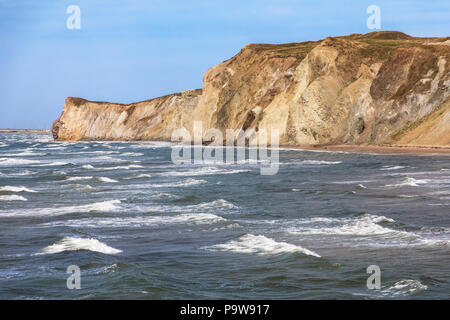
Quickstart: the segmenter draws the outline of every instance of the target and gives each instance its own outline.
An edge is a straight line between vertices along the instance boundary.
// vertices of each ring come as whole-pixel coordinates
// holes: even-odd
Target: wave
[[[386,289],[381,290],[381,294],[386,295],[394,296],[398,296],[413,295],[427,290],[429,286],[423,285],[420,281],[416,280],[406,279],[405,280],[401,280],[397,282],[392,286]]]
[[[92,176],[78,176],[76,177],[67,177],[66,180],[69,181],[76,181],[89,180],[94,179],[94,177]],[[102,182],[113,183],[117,182],[119,181],[106,177],[95,177],[96,180],[97,179]]]
[[[236,209],[237,207],[233,204],[223,199],[219,199],[211,202],[206,202],[195,205],[191,205],[186,207],[186,209],[210,209],[214,208],[219,209]]]
[[[122,156],[129,156],[134,157],[141,156],[145,155],[143,153],[133,152],[127,152],[119,154]]]
[[[396,170],[406,168],[410,166],[384,166],[379,170]]]
[[[339,164],[343,162],[341,161],[333,161],[315,160],[305,160],[298,162],[294,162],[295,164],[312,165],[330,165]]]
[[[66,237],[52,245],[45,248],[39,254],[53,254],[68,251],[72,251],[85,250],[103,253],[112,255],[122,252],[122,250],[116,249],[109,246],[93,238],[82,238],[70,237]]]
[[[426,180],[422,180],[416,179],[409,177],[408,176],[405,180],[399,183],[395,184],[389,184],[384,186],[390,187],[394,187],[411,186],[418,186],[421,184],[425,184],[429,182]]]
[[[228,221],[228,220],[217,215],[204,213],[197,213],[195,214],[183,214],[171,216],[151,216],[135,217],[121,218],[117,217],[109,218],[99,218],[81,219],[53,222],[42,224],[46,226],[60,226],[83,227],[97,228],[112,227],[132,227],[153,226],[157,226],[175,224],[209,224],[222,223]]]
[[[16,195],[3,195],[5,196],[0,196],[0,201],[27,201],[27,199],[25,197]]]
[[[0,165],[3,166],[13,166],[33,164],[40,163],[40,161],[38,160],[32,160],[17,158],[0,158]]]
[[[103,182],[110,183],[115,183],[119,181],[106,177],[99,177],[98,179]]]
[[[83,165],[82,168],[85,169],[95,169],[95,167],[91,165],[87,164],[89,165]]]
[[[95,189],[91,186],[86,184],[75,184],[72,186],[76,189],[83,190],[92,190]]]
[[[283,242],[279,242],[261,235],[246,234],[236,239],[223,244],[219,244],[206,247],[202,247],[202,249],[217,251],[227,251],[232,252],[253,254],[262,255],[274,255],[290,253],[300,253],[317,257],[321,257],[317,253],[299,246]]]
[[[212,175],[233,174],[246,172],[250,172],[250,170],[238,169],[221,169],[214,167],[208,167],[204,168],[201,168],[183,171],[172,171],[161,173],[161,175],[168,176],[193,176]]]
[[[151,187],[159,188],[170,187],[183,187],[201,184],[207,183],[207,181],[201,179],[201,180],[194,179],[190,178],[177,182],[171,183],[156,184],[152,184]]]
[[[349,236],[363,237],[384,235],[382,236],[390,236],[398,238],[409,238],[415,239],[420,238],[420,236],[409,232],[395,230],[380,225],[378,224],[384,222],[391,223],[395,222],[394,220],[383,216],[379,216],[367,214],[356,218],[323,218],[319,220],[316,218],[304,221],[303,224],[313,224],[317,222],[326,222],[327,224],[325,227],[323,224],[303,227],[291,229],[289,232],[294,234],[309,235],[326,235]]]
[[[122,166],[108,167],[104,167],[92,168],[92,169],[105,171],[106,170],[127,170],[137,168],[145,168],[141,165],[131,164],[133,165]]]
[[[67,177],[66,180],[69,181],[74,181],[89,180],[95,178],[92,176],[79,176],[75,177]]]
[[[70,164],[66,162],[56,161],[57,162],[52,162],[43,164],[40,166],[64,166]]]
[[[134,179],[149,178],[152,176],[148,174],[136,174],[138,175],[135,175],[128,177],[123,178],[127,180]]]
[[[68,214],[73,213],[103,212],[111,212],[116,211],[120,209],[120,207],[116,206],[122,202],[119,200],[110,200],[106,201],[83,205],[77,206],[73,206],[50,208],[37,208],[26,210],[14,211],[6,212],[4,211],[0,213],[1,216],[55,216]]]
[[[2,186],[4,187],[0,187],[0,191],[11,192],[23,192],[36,193],[36,191],[32,190],[22,186],[18,187],[14,186]]]

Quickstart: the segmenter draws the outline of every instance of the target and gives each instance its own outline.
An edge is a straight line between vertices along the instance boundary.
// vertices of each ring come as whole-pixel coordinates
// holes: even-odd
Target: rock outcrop
[[[248,44],[235,56],[209,69],[204,76],[202,89],[192,90],[127,105],[102,102],[93,102],[78,98],[67,98],[63,113],[54,123],[52,132],[56,140],[170,140],[173,130],[182,127],[192,131],[194,120],[202,121],[203,129],[216,128],[224,132],[228,129],[278,130],[280,134],[280,143],[286,145],[380,144],[450,145],[450,128],[450,51],[449,38],[415,38],[399,32],[386,31],[329,38],[319,41],[277,45],[261,44]]]

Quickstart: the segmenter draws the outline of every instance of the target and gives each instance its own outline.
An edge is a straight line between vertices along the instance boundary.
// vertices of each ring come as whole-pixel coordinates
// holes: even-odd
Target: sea
[[[446,155],[388,155],[299,150],[284,148],[279,149],[279,169],[275,175],[261,175],[258,158],[226,164],[213,162],[176,164],[171,159],[173,145],[167,142],[55,142],[49,134],[2,134],[0,138],[0,299],[450,299],[450,157]]]

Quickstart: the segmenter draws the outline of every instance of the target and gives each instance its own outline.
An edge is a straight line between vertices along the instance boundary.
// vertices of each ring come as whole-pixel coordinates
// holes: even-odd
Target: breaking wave
[[[402,296],[413,295],[427,290],[428,286],[422,284],[420,281],[416,280],[407,279],[405,280],[401,280],[397,282],[392,286],[386,289],[384,289],[380,292],[384,295],[397,296]]]
[[[42,250],[39,254],[53,254],[68,251],[72,251],[85,250],[103,253],[106,254],[116,254],[122,252],[122,250],[116,249],[109,246],[93,238],[82,238],[70,237],[66,237],[52,245],[47,247]]]
[[[416,179],[409,177],[408,176],[405,180],[399,183],[395,184],[389,184],[385,186],[389,187],[393,187],[412,186],[418,186],[421,184],[425,184],[429,182],[426,180],[422,180]]]
[[[61,226],[84,227],[98,228],[109,227],[130,227],[153,226],[157,226],[175,224],[213,224],[227,221],[227,219],[221,217],[213,214],[201,213],[195,214],[183,214],[171,216],[153,216],[135,217],[121,218],[117,217],[111,218],[102,218],[80,219],[63,221],[59,221],[42,224],[49,226]]]
[[[0,191],[11,192],[21,192],[36,193],[36,191],[32,190],[22,186],[18,187],[14,186],[2,186],[4,187],[0,187]]]
[[[262,255],[274,255],[290,253],[300,253],[317,257],[321,257],[317,253],[299,246],[283,242],[279,242],[261,235],[246,234],[236,239],[223,244],[219,244],[206,247],[202,247],[202,249],[217,251],[227,251],[232,252],[253,254]]]
[[[0,201],[27,201],[27,199],[25,197],[16,195],[3,195],[5,196],[0,196]]]
[[[40,161],[38,160],[32,160],[16,158],[0,158],[0,165],[3,166],[9,166],[24,165],[40,163]]]

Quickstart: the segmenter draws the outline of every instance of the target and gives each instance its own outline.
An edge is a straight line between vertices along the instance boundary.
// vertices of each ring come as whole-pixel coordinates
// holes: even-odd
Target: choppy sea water
[[[398,155],[376,155],[290,150],[280,150],[279,173],[272,176],[261,176],[258,162],[232,164],[176,165],[172,163],[170,144],[153,142],[100,142],[56,143],[48,135],[0,135],[0,299],[251,299],[448,299],[450,291],[450,157],[441,155],[416,156]],[[381,289],[370,290],[366,286],[368,265],[378,265],[381,271]],[[68,290],[66,269],[71,265],[79,266],[81,273],[81,289]]]

